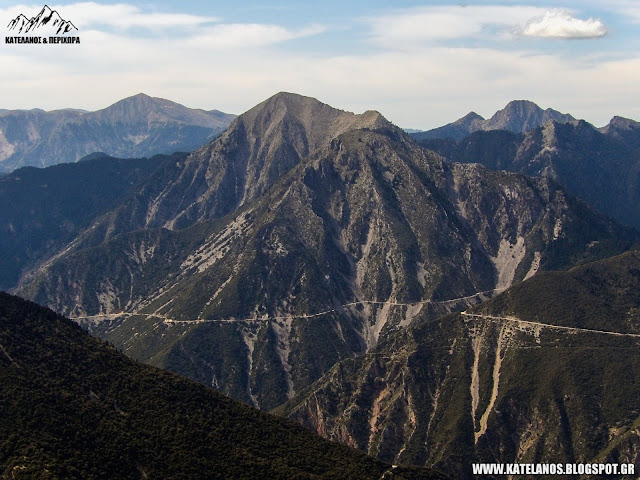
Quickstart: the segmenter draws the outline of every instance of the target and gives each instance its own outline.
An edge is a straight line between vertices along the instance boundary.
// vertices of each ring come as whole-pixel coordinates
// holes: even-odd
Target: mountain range
[[[543,270],[563,268],[623,251],[638,239],[638,234],[603,217],[553,183],[469,165],[449,164],[437,155],[426,151],[375,111],[355,115],[295,94],[279,93],[237,118],[220,138],[184,157],[172,157],[113,204],[88,219],[66,244],[35,255],[18,271],[14,292],[79,320],[95,334],[109,340],[134,358],[181,373],[265,410],[278,406],[324,374],[335,362],[367,352],[385,337],[409,324],[421,311],[434,319],[444,313],[465,308]],[[9,186],[19,171],[2,179]],[[101,177],[105,185],[118,180]]]
[[[584,121],[559,122],[554,120],[522,133],[514,133],[506,131],[477,131],[460,140],[444,139],[430,139],[420,140],[421,145],[444,156],[451,161],[465,163],[480,163],[493,170],[507,170],[532,176],[550,178],[566,187],[569,192],[584,199],[603,213],[621,222],[640,228],[640,123],[615,116],[608,125],[599,129]]]
[[[520,134],[503,130],[477,131],[462,140],[416,140],[373,110],[358,115],[336,109],[314,99],[282,91],[234,119],[222,135],[193,151],[133,160],[94,154],[78,163],[16,170],[0,179],[0,238],[2,287],[68,316],[133,359],[179,373],[243,402],[294,419],[323,436],[350,445],[390,463],[432,466],[455,477],[472,478],[471,463],[534,463],[637,462],[637,371],[639,232],[601,214],[562,185],[563,176],[539,173],[534,177],[498,169],[517,152],[559,152],[583,162],[602,138],[626,152],[636,142],[636,123],[619,118],[600,132],[582,121],[535,123],[527,102],[511,110],[522,117],[504,117],[501,124],[531,128]],[[463,160],[467,158],[485,158],[489,167]]]
[[[124,158],[146,157],[158,154],[169,154],[179,151],[190,151],[206,143],[226,129],[235,116],[214,110],[208,111],[188,108],[168,100],[139,94],[120,101],[104,109],[93,112],[71,109],[46,112],[41,110],[8,110],[0,113],[0,169],[10,171],[23,166],[45,167],[60,163],[74,162],[91,153],[100,152]]]

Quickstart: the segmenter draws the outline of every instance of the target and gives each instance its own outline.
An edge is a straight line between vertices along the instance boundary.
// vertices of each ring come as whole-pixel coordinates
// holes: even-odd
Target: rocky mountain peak
[[[139,102],[153,102],[154,98],[142,92],[139,93],[131,96],[121,100],[115,103],[126,102],[134,102],[132,101]]]
[[[138,359],[152,350],[142,344],[163,333],[161,349],[151,353],[161,366],[181,372],[267,410],[293,397],[338,361],[368,351],[421,314],[432,318],[455,308],[465,309],[474,301],[546,269],[563,268],[579,259],[592,258],[591,245],[599,244],[597,252],[635,241],[636,237],[600,218],[547,179],[532,180],[471,165],[449,164],[412,141],[374,110],[359,115],[334,109],[309,97],[280,93],[239,117],[225,134],[189,156],[172,156],[105,214],[101,215],[55,258],[45,257],[37,267],[17,276],[23,279],[15,291],[81,319],[96,315],[141,314],[146,336],[125,333],[134,323],[118,328],[118,338],[132,338],[130,352],[140,352]],[[154,332],[155,316],[186,323],[164,323]]]
[[[472,111],[463,117],[454,122],[451,125],[463,130],[474,131],[481,128],[482,124],[485,120],[483,117]]]
[[[555,110],[549,108],[544,110],[533,102],[526,100],[516,100],[510,102],[501,110],[497,112],[483,125],[483,129],[492,130],[500,129],[519,133],[539,127],[548,122],[553,120],[562,123],[569,122],[575,120],[571,115],[561,113]]]
[[[248,188],[255,188],[261,185],[265,186],[297,164],[300,160],[314,151],[329,144],[331,140],[346,132],[362,129],[402,131],[387,120],[377,111],[367,111],[361,114],[356,114],[331,107],[313,98],[291,93],[281,92],[266,100],[238,117],[218,144],[225,144],[232,139],[244,143],[243,149],[246,153],[246,170],[254,181]]]
[[[447,125],[424,132],[413,134],[412,137],[418,141],[437,138],[450,138],[456,140],[461,140],[476,131],[505,130],[517,133],[522,133],[539,127],[551,121],[562,123],[575,121],[574,117],[549,108],[544,110],[533,102],[526,100],[515,100],[510,102],[502,109],[496,112],[491,118],[486,120],[475,112],[471,112],[458,120]]]
[[[480,115],[473,111],[472,111],[457,121],[458,123],[462,123],[467,124],[477,121],[481,121],[485,119]]]
[[[334,108],[321,102],[314,98],[286,92],[280,92],[261,103],[240,116],[237,121],[237,125],[232,125],[230,129],[237,128],[241,125],[247,132],[249,138],[261,138],[263,145],[265,136],[271,138],[270,143],[284,141],[289,142],[301,157],[322,146],[339,134],[350,130],[365,128],[377,129],[392,126],[378,111],[367,111],[360,115]]]
[[[573,141],[577,138],[586,145],[590,145],[600,137],[602,136],[600,132],[587,122],[583,120],[576,120],[565,122],[554,120],[550,120],[542,125],[542,132],[546,147],[551,139],[556,146],[564,145],[569,141]],[[535,132],[529,131],[526,136],[535,136]]]
[[[151,97],[143,93],[140,93],[121,100],[98,112],[102,117],[121,117],[130,118],[134,116],[146,116],[152,111],[158,111],[168,107],[177,107],[178,104],[165,99]]]
[[[633,149],[640,147],[640,122],[634,121],[634,120],[618,116],[614,116],[609,124],[598,130],[602,133],[623,142],[629,147]]]
[[[369,111],[359,115],[330,107],[314,98],[285,92],[281,92],[273,96],[236,118],[222,136],[192,153],[176,175],[179,180],[151,202],[145,221],[147,225],[161,225],[173,229],[179,229],[203,218],[220,217],[255,199],[267,190],[312,152],[328,145],[341,134],[352,130],[365,129],[405,134],[389,122],[379,112]]]
[[[502,109],[497,111],[490,119],[495,121],[500,119],[509,118],[525,117],[535,115],[537,116],[542,114],[543,109],[533,102],[528,100],[512,100]]]
[[[368,110],[363,113],[360,117],[360,121],[353,125],[358,127],[356,128],[370,128],[374,130],[390,127],[392,124],[379,112],[375,110]]]
[[[205,127],[221,129],[228,124],[230,119],[228,115],[221,112],[215,113],[197,109],[191,109],[172,101],[162,98],[149,96],[143,92],[121,100],[106,108],[93,113],[92,116],[102,121],[134,124],[139,123],[158,123],[177,122],[181,124],[197,125]]]
[[[634,120],[619,116],[614,116],[608,124],[600,130],[604,133],[608,133],[613,130],[636,130],[640,129],[640,122],[634,121]]]

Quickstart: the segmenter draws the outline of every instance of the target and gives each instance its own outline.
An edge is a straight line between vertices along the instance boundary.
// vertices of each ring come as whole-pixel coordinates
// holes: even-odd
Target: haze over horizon
[[[374,108],[396,124],[406,128],[429,129],[452,122],[472,110],[487,118],[514,99],[529,99],[543,108],[552,108],[603,127],[614,115],[640,120],[640,106],[629,100],[636,96],[637,73],[640,69],[639,39],[640,6],[630,0],[603,2],[568,0],[556,6],[534,1],[507,2],[496,0],[453,5],[445,2],[395,1],[393,8],[383,1],[311,4],[245,2],[241,7],[194,2],[179,5],[166,1],[147,3],[84,2],[48,5],[77,26],[81,45],[2,45],[0,61],[9,73],[0,82],[0,109],[67,108],[98,110],[139,92],[177,102],[192,108],[213,109],[239,114],[281,90],[311,96],[338,108],[358,113]],[[38,13],[43,5],[30,3],[0,7],[0,20],[6,25],[20,13],[30,17]],[[5,36],[14,35],[5,27]]]

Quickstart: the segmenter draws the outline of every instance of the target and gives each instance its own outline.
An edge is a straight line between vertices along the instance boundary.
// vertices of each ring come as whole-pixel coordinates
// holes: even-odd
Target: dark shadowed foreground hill
[[[327,442],[301,427],[250,408],[205,387],[175,375],[133,362],[103,343],[86,335],[78,326],[49,310],[0,292],[0,459],[0,477],[5,478],[126,479],[280,478],[285,479],[342,478],[440,478],[425,469],[397,469],[348,448]]]

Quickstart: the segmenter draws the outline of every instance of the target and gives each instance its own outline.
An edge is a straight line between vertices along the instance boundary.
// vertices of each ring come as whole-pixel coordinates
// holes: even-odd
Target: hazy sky
[[[0,108],[81,108],[91,110],[101,109],[125,97],[140,93],[171,99],[187,106],[241,113],[280,90],[312,96],[335,107],[357,112],[375,108],[399,126],[426,129],[448,123],[473,110],[487,118],[512,99],[527,99],[603,126],[614,114],[640,120],[640,0],[537,2],[479,1],[475,2],[361,1],[232,2],[208,1],[86,2],[49,5],[77,27],[81,45],[6,45],[4,37],[16,35],[6,27],[20,12],[30,18],[38,13],[44,4],[20,4],[1,0],[0,5]]]

